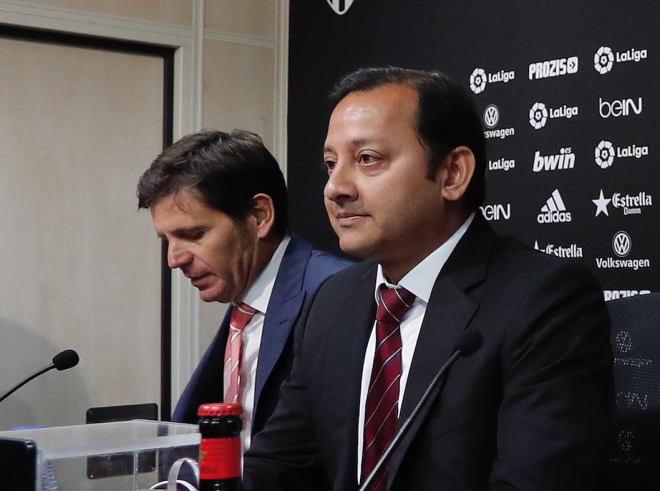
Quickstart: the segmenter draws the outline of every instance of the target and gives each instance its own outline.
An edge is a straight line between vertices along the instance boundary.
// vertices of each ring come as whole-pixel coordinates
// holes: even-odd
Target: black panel
[[[445,71],[469,90],[473,73],[474,99],[482,114],[491,103],[498,107],[500,116],[495,135],[513,127],[514,136],[488,138],[489,170],[487,174],[488,191],[484,211],[498,232],[515,236],[527,244],[556,255],[571,257],[589,267],[600,279],[607,299],[658,290],[660,281],[656,264],[659,259],[658,211],[653,200],[659,198],[660,167],[655,164],[660,147],[653,135],[660,94],[655,88],[660,42],[656,34],[660,3],[646,2],[622,4],[618,2],[491,2],[472,0],[461,2],[374,0],[346,0],[347,11],[340,16],[328,5],[339,0],[291,0],[290,27],[288,178],[291,200],[291,227],[321,248],[339,253],[338,243],[325,214],[322,197],[325,175],[321,167],[322,151],[330,109],[326,95],[338,78],[359,67],[391,65]],[[530,64],[578,57],[577,73],[530,79]],[[529,121],[530,111],[536,103],[544,103],[547,113],[559,116],[569,108],[577,107],[577,116],[547,118],[544,126],[536,130]],[[546,223],[542,208],[556,204],[555,189],[572,221]],[[595,152],[602,140],[610,142],[616,155],[612,162],[596,163]],[[596,216],[601,189],[605,200],[618,196],[619,205],[629,198],[628,210],[611,202]],[[597,64],[594,58],[601,48],[611,48],[612,66]],[[484,88],[476,82],[481,68],[487,82]],[[611,115],[623,111],[618,104],[629,105],[628,115]],[[567,214],[551,214],[551,219],[567,219]],[[639,158],[622,156],[637,149]],[[641,96],[643,102],[640,114],[635,114]],[[542,74],[554,63],[541,64]]]

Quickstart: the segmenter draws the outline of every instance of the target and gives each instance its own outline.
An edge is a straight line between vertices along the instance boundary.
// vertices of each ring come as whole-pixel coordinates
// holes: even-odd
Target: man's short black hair
[[[264,145],[262,139],[253,132],[238,130],[227,133],[215,130],[204,130],[185,136],[163,151],[140,178],[137,189],[138,209],[149,208],[171,194],[186,190],[190,191],[208,206],[225,214],[236,222],[243,222],[251,206],[253,197],[260,193],[270,196],[274,203],[275,213],[274,234],[280,238],[288,230],[288,198],[285,180],[276,160]]]
[[[480,118],[473,100],[465,90],[447,75],[438,71],[431,72],[393,67],[380,67],[360,69],[345,76],[335,87],[330,96],[331,102],[336,106],[344,97],[353,92],[365,92],[389,85],[409,87],[417,91],[419,102],[415,117],[417,133],[429,153],[427,177],[433,181],[437,169],[447,155],[458,146],[466,146],[474,153],[476,163],[474,174],[464,197],[464,203],[471,211],[482,205],[485,195],[486,142]]]

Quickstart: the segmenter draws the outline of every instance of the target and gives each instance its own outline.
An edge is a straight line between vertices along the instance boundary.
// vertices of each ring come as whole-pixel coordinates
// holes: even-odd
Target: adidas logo
[[[541,213],[538,214],[537,219],[538,223],[542,224],[553,223],[564,223],[571,222],[571,213],[567,211],[566,207],[558,189],[555,189],[546,203],[541,209]]]

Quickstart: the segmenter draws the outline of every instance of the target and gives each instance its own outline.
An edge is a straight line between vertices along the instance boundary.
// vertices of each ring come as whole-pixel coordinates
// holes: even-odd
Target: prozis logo
[[[561,196],[558,189],[554,190],[551,196],[541,208],[541,213],[538,214],[537,219],[538,223],[542,224],[555,223],[564,223],[571,222],[571,213],[567,209]]]
[[[622,298],[626,298],[639,295],[644,295],[652,293],[650,290],[603,290],[604,296],[605,301],[616,300]]]
[[[578,57],[576,56],[566,58],[561,58],[553,60],[531,63],[528,70],[529,80],[542,79],[573,74],[578,72]]]
[[[613,257],[603,258],[596,258],[596,264],[599,269],[630,269],[637,270],[641,268],[650,268],[650,259],[626,259],[632,249],[632,240],[629,234],[624,231],[619,231],[614,236],[612,240],[612,249],[614,253],[619,259],[614,259]]]
[[[592,201],[596,207],[596,211],[595,216],[602,214],[609,216],[608,205],[611,203],[614,209],[621,210],[624,215],[641,214],[643,207],[649,207],[653,206],[652,195],[643,191],[636,194],[626,194],[615,192],[611,198],[605,198],[602,188],[598,199],[593,199]]]
[[[602,75],[610,72],[612,69],[615,62],[619,63],[630,62],[639,62],[648,58],[648,53],[646,49],[638,50],[634,48],[629,49],[623,52],[615,52],[609,47],[605,46],[601,46],[594,55],[594,67],[596,71]]]
[[[533,172],[551,171],[573,169],[575,164],[575,155],[572,151],[570,146],[569,147],[561,148],[559,154],[549,155],[545,156],[541,155],[540,151],[536,151],[534,157],[533,168]]]
[[[643,98],[638,96],[637,101],[631,98],[611,101],[604,101],[599,97],[599,113],[601,117],[606,119],[610,117],[625,117],[634,114],[638,115],[642,113],[643,107]]]
[[[559,118],[564,118],[568,119],[578,115],[579,110],[576,106],[574,107],[565,105],[558,108],[548,108],[543,102],[536,102],[529,111],[529,121],[531,126],[537,130],[542,128],[546,125],[548,118],[554,119]]]
[[[490,205],[481,206],[480,209],[484,217],[489,221],[509,220],[511,216],[511,204],[488,204]]]
[[[613,143],[606,140],[602,140],[595,149],[595,162],[601,169],[605,169],[611,167],[615,161],[615,157],[620,158],[633,158],[640,159],[641,157],[649,155],[649,147],[635,144],[622,147],[615,147]]]
[[[515,71],[510,71],[500,70],[499,72],[491,73],[487,73],[483,68],[475,68],[470,77],[470,88],[476,95],[481,93],[486,89],[487,84],[500,83],[507,83],[515,78]]]
[[[493,171],[500,171],[498,170],[508,171],[511,169],[515,168],[515,159],[500,158],[496,160],[488,160],[488,170]]]
[[[354,2],[354,0],[327,0],[327,2],[336,14],[340,15],[344,15],[350,8]]]
[[[564,258],[583,258],[583,248],[575,244],[571,244],[566,247],[558,246],[554,244],[548,244],[544,247],[539,247],[538,241],[535,241],[534,248],[535,250],[539,250],[549,255],[553,255]]]
[[[500,118],[500,113],[499,109],[496,105],[492,104],[487,106],[484,112],[483,118],[484,124],[488,129],[484,132],[486,139],[495,138],[505,139],[510,136],[515,136],[515,128],[502,128],[494,129],[499,124]]]

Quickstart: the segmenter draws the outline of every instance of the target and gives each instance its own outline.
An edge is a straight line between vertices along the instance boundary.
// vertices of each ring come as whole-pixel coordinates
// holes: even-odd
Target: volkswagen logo
[[[632,245],[630,236],[624,231],[620,231],[615,234],[612,244],[614,253],[620,257],[625,257],[630,253]]]
[[[487,106],[484,112],[484,124],[489,128],[494,128],[499,122],[500,117],[499,110],[496,105],[490,104],[492,105]]]

